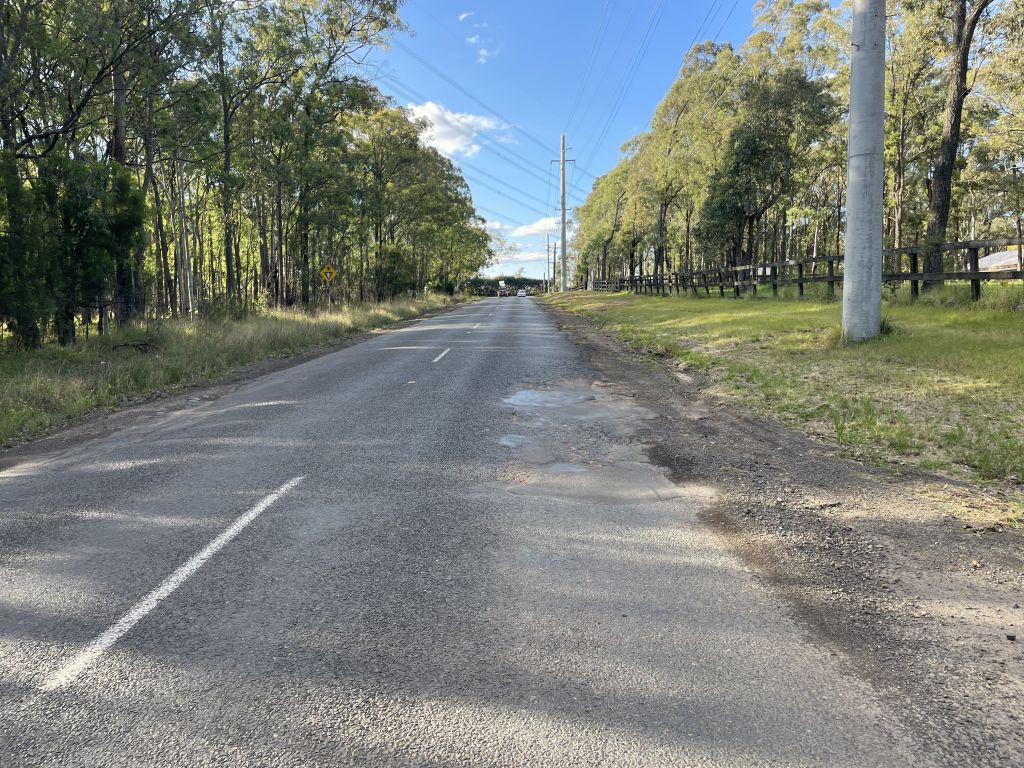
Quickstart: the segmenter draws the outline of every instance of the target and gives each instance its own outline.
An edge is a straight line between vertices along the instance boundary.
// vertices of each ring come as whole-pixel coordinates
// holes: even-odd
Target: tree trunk
[[[111,74],[112,96],[112,117],[111,136],[107,154],[113,162],[122,167],[126,166],[127,102],[127,86],[123,65],[117,65]],[[117,324],[121,325],[133,319],[137,313],[137,298],[135,290],[136,280],[134,276],[130,252],[125,247],[118,247],[115,253],[114,307]],[[113,26],[119,30],[121,26],[120,7],[115,3]]]
[[[930,200],[927,230],[927,247],[923,262],[924,272],[939,273],[943,272],[943,257],[938,248],[945,238],[951,208],[952,184],[957,156],[961,145],[961,127],[964,102],[968,94],[967,77],[971,47],[975,31],[982,14],[993,0],[976,0],[968,12],[968,0],[949,0],[948,6],[952,12],[952,37],[953,49],[946,75],[947,92],[944,113],[942,138],[930,185]],[[941,280],[924,281],[924,287],[941,284]]]
[[[225,97],[223,104],[223,128],[222,207],[223,242],[226,288],[228,294],[233,301],[236,291],[236,277],[234,269],[233,246],[234,241],[233,218],[233,192],[231,188],[230,178],[232,170],[232,160],[230,136],[230,110]]]
[[[310,302],[310,262],[309,239],[308,203],[305,188],[300,192],[299,201],[299,216],[298,223],[299,251],[301,270],[301,301],[304,306],[308,306]]]
[[[75,340],[75,324],[74,311],[73,307],[64,306],[56,311],[54,317],[54,329],[59,346],[68,346],[73,344]]]

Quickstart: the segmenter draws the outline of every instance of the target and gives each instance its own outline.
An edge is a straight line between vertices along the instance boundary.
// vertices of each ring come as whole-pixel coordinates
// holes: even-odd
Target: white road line
[[[432,361],[432,363],[437,363],[448,354],[451,350],[451,348],[447,348],[435,358]]]
[[[263,512],[302,481],[305,477],[299,476],[287,482],[233,522],[228,528],[215,538],[203,549],[176,570],[162,583],[133,606],[114,624],[98,637],[67,664],[47,679],[40,687],[45,691],[53,691],[71,684],[115,643],[191,576],[208,560],[228,543]]]
[[[482,323],[478,323],[472,327],[475,328],[473,329],[479,328],[481,324]]]

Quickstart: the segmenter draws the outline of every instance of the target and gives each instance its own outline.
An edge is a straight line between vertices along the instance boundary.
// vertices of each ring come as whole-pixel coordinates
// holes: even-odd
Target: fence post
[[[969,264],[972,276],[971,281],[971,293],[972,301],[979,302],[981,295],[981,282],[979,274],[979,250],[976,246],[968,249]]]
[[[834,260],[830,257],[827,263],[827,273],[828,277],[827,290],[827,294],[829,301],[834,301],[835,297],[835,270],[834,266],[835,264]]]
[[[804,298],[804,267],[803,262],[797,262],[797,272],[798,294],[800,298]]]
[[[772,288],[772,293],[773,297],[778,297],[778,284],[779,272],[777,264],[773,264],[771,272]]]
[[[913,251],[909,254],[910,268],[910,272],[916,276],[919,271],[919,260],[917,251]],[[910,280],[911,288],[911,296],[915,301],[919,296],[919,282],[916,278]]]

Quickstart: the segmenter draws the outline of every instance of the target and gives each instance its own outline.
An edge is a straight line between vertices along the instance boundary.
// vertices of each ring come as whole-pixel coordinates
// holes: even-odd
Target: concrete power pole
[[[545,267],[546,272],[550,271],[550,279],[547,285],[547,292],[552,294],[555,290],[555,267],[550,240],[549,234],[546,238]]]
[[[844,337],[855,342],[878,336],[881,328],[881,292],[883,213],[884,85],[885,67],[886,0],[853,0],[853,15],[848,158],[848,182],[842,317]]]
[[[566,256],[567,251],[566,208],[566,138],[564,133],[561,134],[560,151],[560,177],[561,181],[560,186],[561,208],[561,291],[566,291],[568,287],[567,279]]]

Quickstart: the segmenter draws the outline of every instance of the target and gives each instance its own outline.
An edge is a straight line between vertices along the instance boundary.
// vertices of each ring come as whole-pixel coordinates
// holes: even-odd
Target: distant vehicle
[[[526,297],[527,295],[526,291],[523,289],[519,289],[517,292],[517,297]]]
[[[508,297],[509,293],[508,289],[504,287],[500,287],[497,292],[497,297]]]

